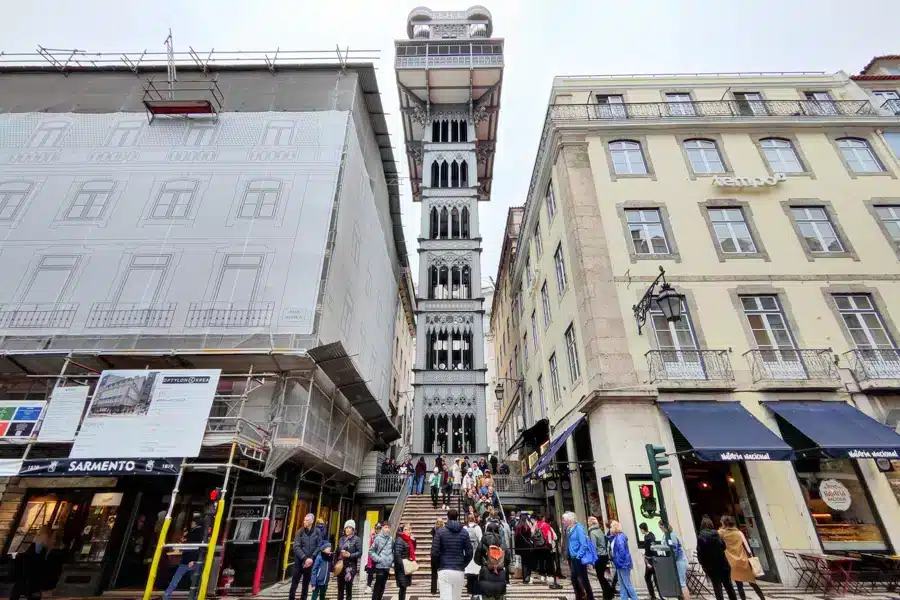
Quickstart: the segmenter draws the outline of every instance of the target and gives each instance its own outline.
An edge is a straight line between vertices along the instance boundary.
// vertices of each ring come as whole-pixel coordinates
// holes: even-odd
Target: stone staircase
[[[421,573],[428,577],[431,569],[431,557],[430,553],[432,541],[431,530],[440,516],[446,518],[446,511],[442,510],[440,504],[437,509],[433,509],[430,493],[424,493],[420,495],[408,495],[401,518],[401,524],[405,524],[412,537],[416,540],[416,558],[420,568],[417,574]],[[455,507],[455,497],[452,501]]]

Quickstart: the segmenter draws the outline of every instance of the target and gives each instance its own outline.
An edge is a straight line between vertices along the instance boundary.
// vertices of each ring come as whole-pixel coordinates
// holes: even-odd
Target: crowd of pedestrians
[[[471,474],[474,482],[487,473],[507,475],[511,472],[509,466],[504,462],[499,461],[495,454],[489,457],[483,456],[477,460],[470,460],[469,455],[451,460],[442,455],[438,455],[430,467],[423,456],[414,461],[410,458],[404,462],[394,460],[386,458],[380,468],[380,474],[385,475],[403,475],[407,477],[406,484],[408,494],[415,494],[420,495],[426,492],[425,488],[431,486],[432,476],[437,468],[437,473],[441,475],[441,481],[438,486],[438,493],[443,494],[445,486],[449,486],[450,493],[464,489],[472,489],[465,487],[464,480],[467,473]],[[446,467],[447,476],[443,476]]]

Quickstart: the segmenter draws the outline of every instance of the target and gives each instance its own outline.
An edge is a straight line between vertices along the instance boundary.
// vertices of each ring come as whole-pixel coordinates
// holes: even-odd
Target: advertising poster
[[[38,442],[71,442],[74,438],[82,415],[89,391],[89,386],[71,386],[67,387],[58,387],[53,390],[48,408],[38,436]]]
[[[45,401],[0,401],[0,438],[30,438],[35,431],[37,424],[46,405]]]
[[[643,537],[638,530],[639,524],[646,523],[650,532],[654,534],[657,541],[662,540],[664,535],[658,525],[660,519],[659,508],[659,500],[656,496],[656,490],[653,481],[648,478],[627,477],[627,481],[630,501],[635,521],[634,527],[641,541]]]
[[[189,457],[198,456],[221,370],[115,370],[102,372],[84,420],[71,451],[70,458],[115,458],[124,456],[138,458]]]

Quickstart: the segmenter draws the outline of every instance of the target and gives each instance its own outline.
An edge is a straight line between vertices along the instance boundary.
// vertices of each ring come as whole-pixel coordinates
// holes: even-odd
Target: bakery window
[[[824,551],[887,551],[884,533],[866,489],[852,460],[846,459],[804,459],[795,462],[799,482]]]

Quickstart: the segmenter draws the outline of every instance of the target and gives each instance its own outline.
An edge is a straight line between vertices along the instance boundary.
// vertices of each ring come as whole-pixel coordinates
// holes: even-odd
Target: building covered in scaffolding
[[[169,37],[168,52],[109,55],[39,48],[38,55],[4,53],[0,65],[0,364],[0,429],[0,513],[4,561],[9,561],[43,530],[50,535],[57,568],[57,595],[92,595],[110,589],[164,588],[183,548],[178,547],[194,513],[216,515],[201,580],[201,595],[217,587],[219,567],[235,568],[235,588],[258,591],[261,584],[281,577],[288,565],[290,541],[304,514],[315,512],[333,535],[353,511],[354,486],[369,452],[399,439],[395,409],[389,402],[396,317],[401,311],[414,329],[414,298],[400,216],[398,178],[370,52],[174,52]],[[198,455],[164,455],[166,443],[190,412],[154,413],[160,385],[182,382],[176,369],[218,373]],[[74,456],[92,397],[91,418],[119,419],[118,424],[156,415],[156,426],[142,456]],[[101,392],[102,373],[117,370],[160,372],[153,385],[109,374]],[[59,397],[76,407],[66,420]]]

